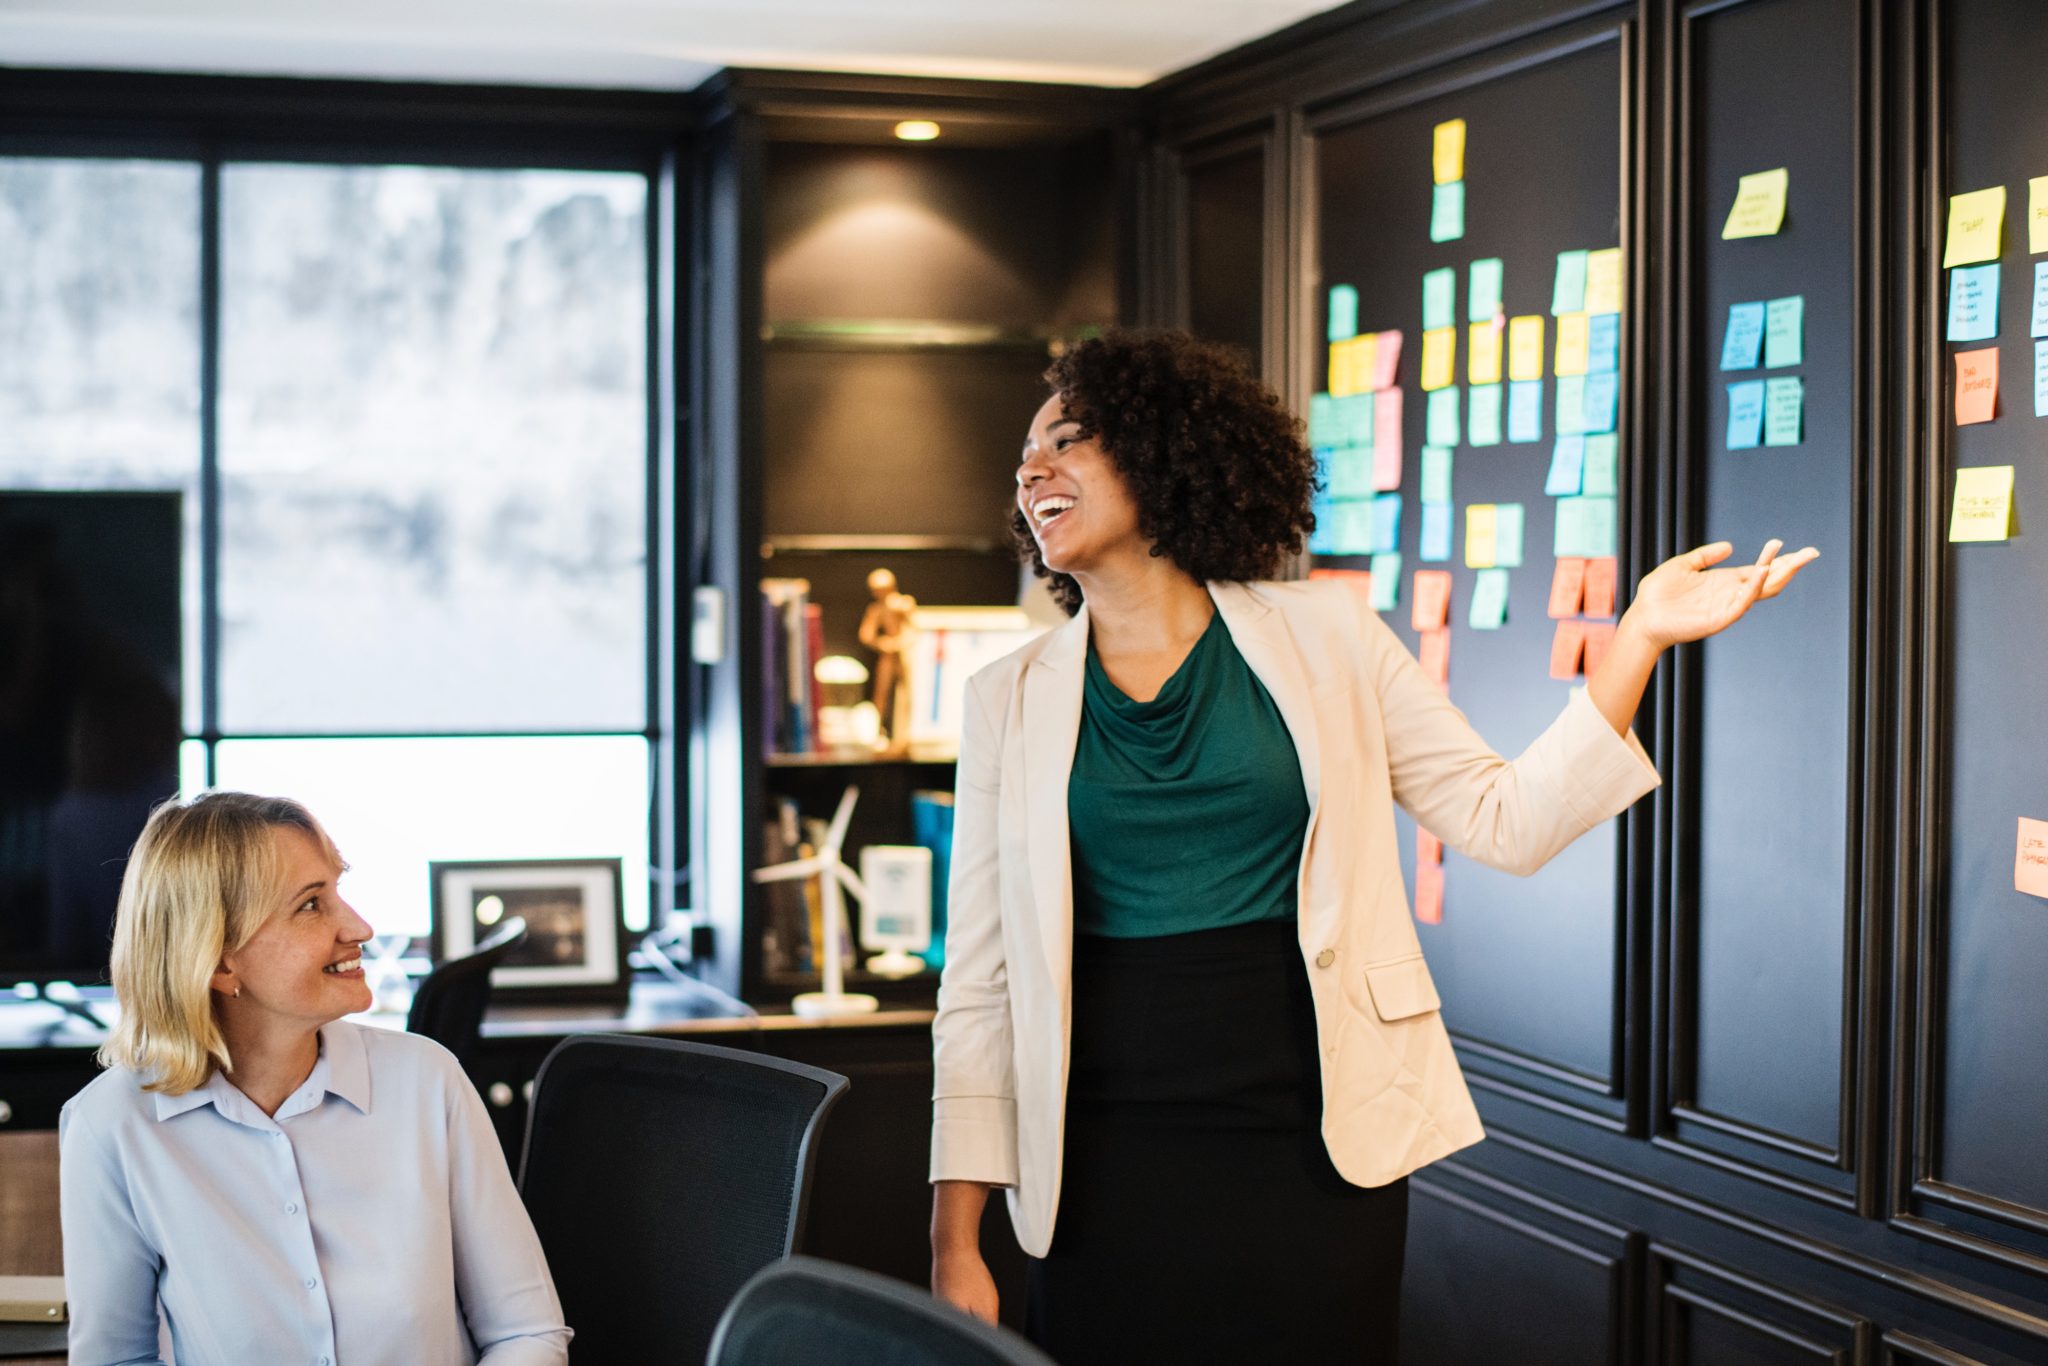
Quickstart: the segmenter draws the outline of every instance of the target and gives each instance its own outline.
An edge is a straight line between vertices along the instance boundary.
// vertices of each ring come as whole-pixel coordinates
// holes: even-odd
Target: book
[[[931,929],[930,943],[923,954],[926,963],[935,970],[943,967],[955,794],[949,791],[919,789],[910,794],[913,842],[932,850]]]
[[[67,1321],[68,1313],[64,1277],[56,1276],[0,1275],[0,1322],[61,1323]]]

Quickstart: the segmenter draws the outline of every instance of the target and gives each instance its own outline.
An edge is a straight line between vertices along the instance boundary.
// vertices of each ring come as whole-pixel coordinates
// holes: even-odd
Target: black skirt
[[[1273,1362],[1362,1366],[1395,1362],[1407,1201],[1406,1178],[1380,1188],[1353,1187],[1335,1172],[1319,1131],[1321,1100],[1312,1009],[1294,923],[1277,921],[1149,939],[1075,938],[1073,1024],[1062,1183],[1051,1249],[1029,1267],[1027,1333],[1063,1366]]]

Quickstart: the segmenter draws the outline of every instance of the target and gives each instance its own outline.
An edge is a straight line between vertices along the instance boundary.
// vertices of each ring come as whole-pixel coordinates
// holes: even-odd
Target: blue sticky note
[[[1766,386],[1764,422],[1764,444],[1772,447],[1798,445],[1801,438],[1803,388],[1802,381],[1797,376],[1768,379]]]
[[[1987,264],[1951,270],[1949,307],[1946,336],[1950,341],[1976,341],[1994,339],[1997,334],[1998,301],[2000,265],[1995,261]]]
[[[1452,502],[1453,452],[1445,447],[1425,446],[1422,451],[1420,489],[1420,500],[1425,505]]]
[[[1587,436],[1585,440],[1584,466],[1581,493],[1591,496],[1614,496],[1618,490],[1618,437],[1613,434]]]
[[[1766,309],[1762,301],[1731,304],[1724,339],[1720,368],[1724,371],[1756,368],[1760,362],[1763,342]]]
[[[1456,446],[1460,440],[1460,386],[1452,385],[1427,394],[1425,443],[1434,446]]]
[[[1475,385],[1469,388],[1467,429],[1465,434],[1467,443],[1475,447],[1498,445],[1502,439],[1502,427],[1503,385],[1497,384]]]
[[[1584,417],[1586,377],[1581,375],[1556,377],[1556,434],[1562,436],[1581,435],[1584,431]]]
[[[1320,495],[1313,500],[1312,509],[1315,525],[1308,542],[1308,549],[1312,555],[1331,555],[1336,553],[1337,516],[1333,501]]]
[[[1432,242],[1456,241],[1464,236],[1465,210],[1465,183],[1461,180],[1434,185],[1430,233]]]
[[[1618,371],[1620,336],[1620,315],[1616,313],[1603,313],[1589,316],[1589,340],[1588,373],[1612,373]]]
[[[1330,289],[1328,298],[1327,340],[1334,342],[1350,339],[1357,334],[1358,295],[1355,288],[1348,285],[1337,285]]]
[[[1761,444],[1764,413],[1764,382],[1759,380],[1728,384],[1727,388],[1728,400],[1727,448],[1731,450],[1756,448]]]
[[[1497,630],[1507,618],[1509,579],[1508,571],[1503,568],[1480,569],[1475,578],[1474,590],[1469,610],[1468,623],[1471,628],[1481,630]]]
[[[1553,316],[1584,311],[1587,270],[1589,252],[1585,250],[1558,252],[1552,302],[1550,311]]]
[[[1542,435],[1542,380],[1510,382],[1508,386],[1508,441],[1518,443],[1539,442]]]
[[[1767,368],[1800,365],[1803,359],[1803,296],[1789,296],[1769,301],[1766,308],[1764,364]]]
[[[1425,503],[1422,508],[1420,543],[1420,559],[1429,562],[1446,562],[1451,558],[1454,514],[1454,504],[1446,503]]]
[[[1583,430],[1588,434],[1610,433],[1616,430],[1618,419],[1618,400],[1619,396],[1618,375],[1610,372],[1585,377],[1583,413]]]
[[[1423,330],[1434,330],[1455,326],[1455,271],[1448,267],[1427,271],[1423,278]]]
[[[1486,258],[1471,262],[1469,272],[1467,322],[1491,322],[1501,310],[1504,268],[1502,258]]]
[[[1401,555],[1395,552],[1374,553],[1369,563],[1371,578],[1371,607],[1377,611],[1392,611],[1398,606],[1401,571]]]
[[[2034,337],[2048,336],[2048,260],[2035,263],[2035,272],[2030,335]]]
[[[1371,500],[1371,523],[1368,550],[1374,554],[1398,549],[1400,520],[1402,501],[1400,493],[1382,493]]]
[[[1495,538],[1494,565],[1500,567],[1518,567],[1523,563],[1524,507],[1517,503],[1495,504]]]
[[[2035,360],[2034,383],[2035,409],[2036,417],[2048,417],[2048,338],[2035,341]]]
[[[1572,496],[1581,493],[1584,461],[1587,443],[1583,436],[1560,436],[1554,447],[1552,460],[1546,480],[1544,493],[1551,496]]]

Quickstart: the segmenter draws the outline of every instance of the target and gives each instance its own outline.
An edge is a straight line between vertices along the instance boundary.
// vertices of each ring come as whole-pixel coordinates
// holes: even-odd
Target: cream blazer
[[[1299,881],[1298,937],[1311,985],[1324,1096],[1321,1130],[1336,1170],[1357,1186],[1381,1186],[1485,1136],[1448,1039],[1411,917],[1397,856],[1395,802],[1464,855],[1523,876],[1657,785],[1657,773],[1633,735],[1619,736],[1579,688],[1550,726],[1512,762],[1492,751],[1375,613],[1342,583],[1211,583],[1208,588],[1238,650],[1274,700],[1296,745],[1310,811]],[[1034,1256],[1049,1251],[1059,1199],[1070,1032],[1073,913],[1067,785],[1079,727],[1089,626],[1085,607],[1075,618],[973,676],[968,685],[957,787],[946,956],[934,1026],[935,1082],[930,1177],[1003,1185],[1020,1246]],[[1190,838],[1228,838],[1228,831],[1189,831]]]

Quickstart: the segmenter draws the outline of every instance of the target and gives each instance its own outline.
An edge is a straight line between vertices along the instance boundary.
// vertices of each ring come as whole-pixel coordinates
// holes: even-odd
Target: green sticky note
[[[1586,430],[1584,416],[1586,377],[1582,375],[1559,376],[1556,382],[1556,417],[1555,432],[1559,437],[1583,434]]]
[[[1503,265],[1501,258],[1486,258],[1471,262],[1469,274],[1467,318],[1468,322],[1490,322],[1502,311]]]
[[[1497,383],[1488,385],[1474,385],[1469,388],[1468,417],[1466,441],[1474,447],[1500,445],[1502,440],[1503,385]]]
[[[1421,500],[1425,505],[1435,503],[1451,503],[1452,496],[1453,452],[1448,448],[1437,446],[1425,446],[1422,452],[1421,479]]]
[[[1590,436],[1586,438],[1583,472],[1582,494],[1592,496],[1612,497],[1617,493],[1618,437],[1612,434]]]
[[[1435,446],[1456,446],[1460,439],[1460,386],[1453,385],[1427,394],[1426,427],[1425,444]]]
[[[1373,453],[1370,448],[1352,447],[1337,447],[1326,452],[1325,495],[1333,499],[1370,497],[1373,493]]]
[[[1477,571],[1467,622],[1471,628],[1481,630],[1496,630],[1505,622],[1507,616],[1509,581],[1508,570],[1501,568],[1490,568]]]
[[[1331,429],[1332,437],[1326,444],[1333,446],[1353,446],[1371,448],[1375,443],[1376,411],[1377,401],[1375,393],[1367,392],[1334,399],[1334,424]]]
[[[1327,340],[1334,342],[1350,339],[1357,334],[1358,295],[1354,287],[1347,285],[1338,285],[1331,288],[1328,297]]]
[[[1465,183],[1462,180],[1434,185],[1430,233],[1432,242],[1442,242],[1460,239],[1464,236],[1465,212]]]
[[[1560,559],[1582,557],[1585,553],[1582,548],[1585,537],[1584,497],[1565,497],[1557,500],[1555,509],[1553,554]]]
[[[1393,611],[1398,606],[1402,557],[1397,551],[1372,554],[1369,563],[1371,578],[1371,607],[1377,611]]]
[[[1588,260],[1589,253],[1585,250],[1558,252],[1551,312],[1553,316],[1584,311]]]
[[[1494,565],[1506,568],[1519,566],[1523,563],[1524,509],[1522,505],[1504,503],[1495,505],[1495,536]]]
[[[1791,296],[1769,301],[1766,308],[1764,348],[1764,364],[1767,368],[1801,365],[1803,353],[1803,296]]]
[[[1308,442],[1313,447],[1328,447],[1335,444],[1337,410],[1335,400],[1329,393],[1315,393],[1310,398],[1308,425]]]
[[[1455,271],[1447,267],[1428,271],[1423,278],[1423,330],[1428,331],[1455,326]]]
[[[1770,378],[1766,384],[1764,415],[1764,445],[1770,447],[1798,445],[1802,438],[1803,381],[1796,377]]]

